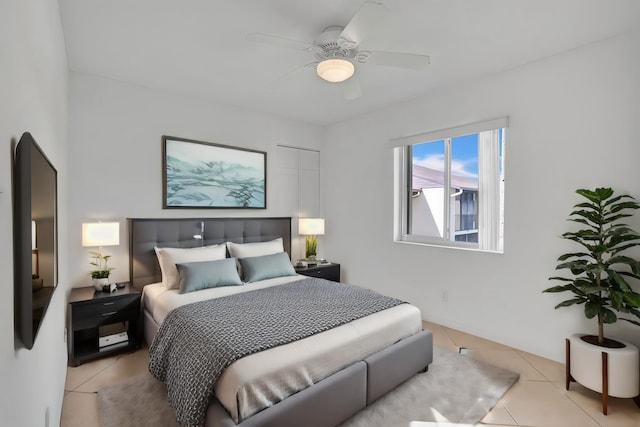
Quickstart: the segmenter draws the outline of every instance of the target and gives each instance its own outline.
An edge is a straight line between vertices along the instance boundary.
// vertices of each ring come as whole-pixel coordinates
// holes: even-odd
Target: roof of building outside
[[[444,184],[444,176],[443,172],[437,170],[414,164],[413,163],[412,186],[414,190],[430,188],[442,188]],[[454,175],[451,175],[451,183],[452,187],[467,190],[478,190],[478,181],[471,179]]]

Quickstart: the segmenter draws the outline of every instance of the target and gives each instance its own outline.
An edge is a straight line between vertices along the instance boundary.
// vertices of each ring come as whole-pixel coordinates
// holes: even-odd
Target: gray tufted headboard
[[[142,289],[145,285],[161,281],[161,274],[154,247],[179,247],[186,248],[223,243],[229,241],[237,243],[249,243],[267,241],[282,237],[285,251],[291,256],[291,217],[279,217],[277,218],[201,218],[179,219],[128,219],[129,231],[130,279],[133,286],[138,289]],[[195,238],[199,234],[201,239]]]

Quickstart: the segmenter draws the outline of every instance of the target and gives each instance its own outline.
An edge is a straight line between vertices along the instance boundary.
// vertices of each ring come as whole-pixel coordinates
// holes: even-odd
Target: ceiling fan
[[[317,75],[326,81],[333,83],[339,83],[343,86],[345,99],[350,100],[358,98],[361,94],[361,89],[354,75],[356,67],[365,64],[378,65],[417,70],[426,67],[429,63],[429,56],[425,55],[397,52],[366,50],[360,48],[361,43],[391,12],[381,3],[370,1],[365,1],[359,10],[345,27],[335,26],[328,27],[313,43],[304,42],[273,35],[261,33],[253,33],[246,36],[246,40],[309,52],[315,56],[314,61],[290,71],[279,78],[273,83],[278,82],[301,70],[308,69],[316,70]]]

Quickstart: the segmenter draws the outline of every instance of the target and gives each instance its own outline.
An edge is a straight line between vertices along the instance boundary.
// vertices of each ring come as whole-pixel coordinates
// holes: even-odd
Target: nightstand
[[[307,276],[321,278],[332,281],[339,282],[340,280],[340,264],[334,263],[325,263],[321,264],[318,264],[314,266],[302,267],[296,267],[295,269],[296,273]]]
[[[101,357],[125,351],[130,351],[140,348],[142,341],[141,293],[128,284],[123,288],[110,293],[97,291],[92,287],[75,288],[71,290],[67,314],[68,344],[69,363],[73,366]]]

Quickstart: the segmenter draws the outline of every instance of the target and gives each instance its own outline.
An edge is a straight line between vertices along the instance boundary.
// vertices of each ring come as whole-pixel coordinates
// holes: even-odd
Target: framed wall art
[[[163,136],[163,208],[210,208],[233,209],[266,209],[266,152],[168,136]]]

